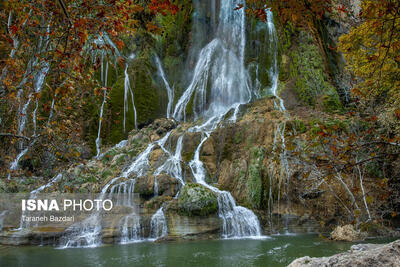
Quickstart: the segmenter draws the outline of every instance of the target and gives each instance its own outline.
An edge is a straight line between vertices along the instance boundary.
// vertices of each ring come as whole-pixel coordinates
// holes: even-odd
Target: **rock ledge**
[[[308,257],[308,256],[297,259],[290,264],[289,267],[300,267],[305,266],[310,267],[325,266],[323,267],[356,266],[400,266],[400,240],[387,244],[377,245],[379,244],[363,244],[353,245],[349,251],[329,257],[315,258]]]

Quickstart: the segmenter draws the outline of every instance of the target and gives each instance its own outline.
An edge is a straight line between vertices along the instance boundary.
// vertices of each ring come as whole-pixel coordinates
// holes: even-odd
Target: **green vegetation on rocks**
[[[180,195],[178,199],[178,204],[179,212],[185,215],[192,216],[206,216],[217,212],[218,206],[217,198],[215,194],[209,189],[201,185],[197,184],[187,184],[182,190]]]
[[[251,152],[251,162],[248,169],[248,179],[246,183],[246,191],[248,199],[249,205],[250,203],[251,208],[260,208],[262,203],[262,195],[263,191],[262,186],[262,173],[263,167],[262,163],[264,158],[263,148],[258,147],[254,147]]]

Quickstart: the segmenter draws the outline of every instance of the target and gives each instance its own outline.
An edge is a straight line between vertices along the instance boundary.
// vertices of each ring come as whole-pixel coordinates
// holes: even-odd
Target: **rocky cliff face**
[[[230,192],[239,204],[254,210],[261,220],[263,231],[267,234],[288,231],[292,232],[325,231],[332,229],[335,225],[346,221],[346,212],[334,195],[346,195],[345,189],[337,183],[334,194],[328,186],[319,184],[323,170],[313,170],[313,162],[299,164],[302,154],[283,155],[282,138],[289,138],[294,131],[303,132],[303,136],[307,135],[312,121],[309,116],[311,110],[297,109],[290,116],[274,109],[275,98],[260,100],[242,107],[236,122],[223,121],[203,145],[199,155],[206,169],[206,182],[218,188]],[[179,163],[182,168],[182,178],[186,184],[183,188],[179,180],[166,174],[125,177],[126,181],[135,177],[134,194],[135,202],[142,220],[143,233],[149,233],[152,215],[163,206],[169,234],[164,239],[183,239],[219,237],[222,231],[221,219],[218,215],[218,201],[214,192],[200,184],[196,184],[189,164],[201,140],[200,134],[186,133],[182,139],[183,147]],[[99,193],[106,184],[123,173],[138,156],[148,147],[149,143],[158,141],[170,131],[170,135],[164,146],[170,151],[175,151],[179,135],[193,123],[179,124],[171,119],[160,119],[140,130],[131,132],[128,139],[107,151],[98,159],[93,159],[71,167],[62,173],[62,179],[50,184],[43,192]],[[69,223],[56,230],[45,226],[28,229],[17,235],[9,230],[17,227],[18,217],[6,217],[1,237],[2,243],[15,244],[38,243],[42,240],[56,240],[63,235]],[[121,234],[119,222],[130,210],[119,209],[105,224],[102,237],[105,243],[119,242]],[[148,164],[145,169],[152,173],[164,163],[167,155],[160,145],[156,145],[148,158]],[[21,182],[10,187],[4,187],[5,190],[31,191],[39,186],[41,180],[34,180],[34,183]],[[366,190],[376,190],[373,183],[365,183]],[[313,172],[305,178],[302,173]]]

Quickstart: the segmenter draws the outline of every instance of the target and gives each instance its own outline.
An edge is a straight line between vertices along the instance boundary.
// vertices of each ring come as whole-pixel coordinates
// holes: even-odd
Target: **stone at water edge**
[[[211,214],[215,214],[218,210],[218,204],[216,195],[209,189],[199,184],[187,184],[183,189],[179,196],[178,201],[178,208],[180,213],[189,216],[206,216]]]
[[[308,257],[308,256],[297,259],[291,263],[288,267],[301,267],[305,266],[310,267],[318,267],[322,266],[329,267],[345,267],[349,266],[366,267],[378,266],[387,267],[395,267],[400,266],[400,240],[387,244],[380,245],[372,244],[365,244],[355,245],[347,252],[335,255],[330,257],[314,258]]]
[[[349,241],[347,242],[364,241],[368,234],[354,229],[354,226],[349,224],[349,225],[342,226],[338,226],[332,231],[330,235],[330,239],[337,241]]]

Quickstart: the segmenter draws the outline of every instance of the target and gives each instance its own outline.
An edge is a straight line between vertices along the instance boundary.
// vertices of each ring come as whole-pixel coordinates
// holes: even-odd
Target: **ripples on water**
[[[83,249],[55,249],[51,247],[0,247],[0,266],[27,266],[31,267],[40,266],[53,266],[62,267],[71,266],[75,267],[86,266],[185,266],[278,266],[285,266],[296,258],[308,255],[316,257],[328,256],[348,250],[352,243],[331,242],[322,240],[315,235],[297,235],[295,236],[276,236],[268,239],[260,240],[249,239],[245,240],[222,240],[164,243],[157,244],[148,242],[125,245],[117,245]],[[387,242],[390,240],[373,240],[373,242]]]

